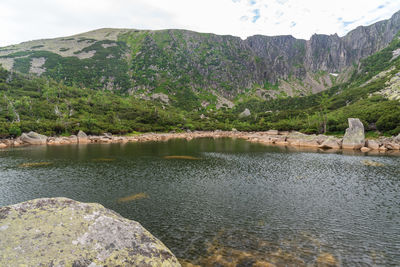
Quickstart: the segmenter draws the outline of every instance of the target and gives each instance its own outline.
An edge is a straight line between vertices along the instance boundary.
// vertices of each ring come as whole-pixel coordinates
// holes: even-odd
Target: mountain
[[[369,26],[360,26],[343,37],[336,35],[313,35],[310,40],[297,39],[291,36],[266,36],[256,35],[243,40],[237,37],[225,36],[181,30],[142,31],[127,29],[102,29],[69,37],[32,41],[6,47],[0,48],[0,62],[6,69],[50,77],[69,85],[74,84],[94,89],[111,90],[123,93],[137,94],[147,98],[156,93],[162,93],[173,98],[186,90],[186,94],[203,101],[203,105],[211,104],[212,106],[225,101],[227,105],[241,94],[253,94],[265,99],[288,96],[305,95],[322,91],[340,82],[347,81],[353,68],[361,59],[378,51],[387,46],[400,29],[400,11],[387,20],[378,22]]]
[[[400,12],[396,12],[390,19],[364,27],[359,27],[342,37],[335,35],[313,35],[310,40],[300,40],[290,36],[253,36],[243,40],[237,37],[194,32],[182,30],[143,31],[128,29],[102,29],[69,37],[32,41],[0,48],[0,62],[4,68],[0,67],[0,136],[18,136],[21,132],[36,131],[47,135],[76,133],[80,130],[94,134],[105,132],[124,134],[133,132],[230,129],[235,128],[243,131],[272,129],[301,131],[307,133],[321,133],[326,128],[328,132],[340,134],[347,128],[347,117],[359,117],[368,131],[389,134],[400,134]]]

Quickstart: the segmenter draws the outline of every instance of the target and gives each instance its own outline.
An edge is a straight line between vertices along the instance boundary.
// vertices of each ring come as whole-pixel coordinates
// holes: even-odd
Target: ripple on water
[[[0,205],[6,205],[40,197],[64,196],[87,202],[98,202],[128,218],[136,220],[164,242],[179,258],[201,266],[314,266],[399,266],[400,258],[400,157],[331,154],[299,151],[289,152],[284,149],[249,143],[242,140],[222,139],[194,139],[189,142],[177,140],[147,143],[76,146],[34,147],[3,151],[0,155]],[[17,165],[32,162],[53,162],[49,166],[21,168]],[[185,158],[165,159],[165,155],[188,155],[202,160],[190,160]],[[384,166],[364,166],[364,160],[380,163]]]

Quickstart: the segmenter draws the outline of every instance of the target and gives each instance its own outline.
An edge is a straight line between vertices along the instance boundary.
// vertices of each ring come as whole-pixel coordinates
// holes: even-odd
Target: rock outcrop
[[[365,146],[365,140],[364,127],[362,123],[359,119],[355,118],[349,118],[348,120],[349,126],[346,130],[345,134],[343,138],[342,148],[345,149],[351,149],[355,150],[360,149]]]
[[[244,118],[250,116],[251,114],[251,112],[250,111],[247,107],[244,111],[239,114],[239,118]]]
[[[77,135],[78,143],[81,144],[85,144],[90,142],[90,141],[88,137],[85,132],[81,131],[80,129]]]
[[[138,266],[180,266],[179,262],[169,249],[165,246],[138,223],[124,218],[99,204],[78,202],[67,198],[46,198],[33,200],[10,206],[0,208],[0,250],[2,255],[0,259],[0,266]]]
[[[39,145],[46,144],[47,142],[47,136],[36,133],[36,132],[31,131],[28,133],[23,133],[20,138],[20,140],[24,143],[26,143],[32,145]]]
[[[334,137],[328,137],[322,144],[318,146],[319,148],[328,149],[340,149],[341,147],[341,141],[338,139]]]

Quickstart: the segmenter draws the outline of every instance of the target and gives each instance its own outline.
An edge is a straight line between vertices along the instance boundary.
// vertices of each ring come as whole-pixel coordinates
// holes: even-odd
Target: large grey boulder
[[[65,198],[43,198],[29,201],[10,206],[0,208],[0,262],[0,266],[167,266],[181,266],[171,251],[137,222],[123,218],[118,214],[105,208],[101,204],[79,202]]]
[[[349,126],[346,130],[345,134],[343,138],[342,147],[344,149],[351,149],[355,150],[360,149],[365,146],[365,140],[364,127],[361,121],[357,118],[349,118],[348,120]]]
[[[20,138],[20,140],[24,143],[26,143],[32,145],[37,145],[46,144],[47,140],[47,136],[36,133],[36,132],[31,131],[28,133],[23,133]]]
[[[78,143],[83,144],[89,143],[90,141],[86,133],[80,130],[79,131],[77,135],[77,137]]]

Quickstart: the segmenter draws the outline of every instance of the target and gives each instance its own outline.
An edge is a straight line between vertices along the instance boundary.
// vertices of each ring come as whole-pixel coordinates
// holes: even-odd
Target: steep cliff
[[[213,99],[222,98],[233,99],[241,94],[254,95],[264,98],[284,96],[304,95],[325,90],[339,81],[345,81],[349,76],[349,70],[362,59],[386,47],[400,30],[400,12],[396,12],[390,19],[367,26],[360,26],[343,37],[336,35],[313,35],[310,40],[302,40],[289,36],[266,36],[256,35],[243,40],[238,37],[201,33],[184,30],[143,31],[124,29],[102,29],[70,37],[47,40],[38,40],[1,48],[0,53],[0,62],[5,68],[36,75],[47,76],[59,81],[64,81],[67,85],[78,84],[89,88],[111,90],[146,96],[156,93],[161,93],[178,97],[196,97],[209,102]]]

